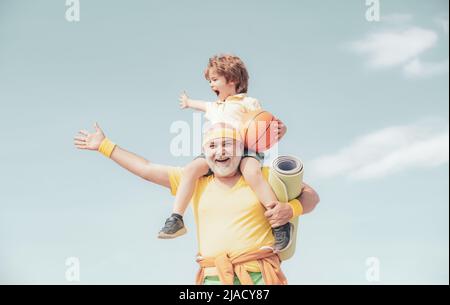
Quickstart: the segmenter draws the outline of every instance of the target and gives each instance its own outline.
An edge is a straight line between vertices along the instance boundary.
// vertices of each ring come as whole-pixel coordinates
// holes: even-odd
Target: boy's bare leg
[[[271,187],[267,181],[263,176],[261,169],[261,164],[256,158],[250,157],[244,157],[241,162],[240,167],[241,172],[244,178],[249,185],[255,193],[259,200],[263,205],[267,209],[270,204],[277,201],[276,196]]]
[[[183,170],[183,174],[176,195],[172,214],[166,221],[165,225],[158,234],[158,237],[164,239],[169,239],[178,237],[186,233],[186,229],[183,220],[183,216],[192,197],[197,180],[208,173],[209,167],[205,159],[203,158],[197,158],[186,166]]]
[[[174,203],[173,212],[183,216],[192,197],[194,192],[196,183],[198,179],[207,174],[209,170],[209,166],[204,158],[197,158],[187,165],[183,170],[183,174],[177,192]]]
[[[246,181],[255,193],[259,200],[267,210],[270,204],[278,200],[270,185],[264,177],[261,171],[261,163],[256,159],[252,157],[244,157],[241,162],[240,169]],[[280,227],[273,228],[273,233],[275,238],[274,251],[279,252],[286,249],[290,245],[291,241],[290,239],[291,227],[290,222]]]

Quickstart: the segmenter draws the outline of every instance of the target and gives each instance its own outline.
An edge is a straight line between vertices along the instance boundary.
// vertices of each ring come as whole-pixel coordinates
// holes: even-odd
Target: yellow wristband
[[[101,153],[105,156],[109,158],[111,155],[116,145],[107,138],[104,138],[99,147],[98,150]]]
[[[294,199],[288,202],[288,203],[291,207],[293,211],[293,218],[300,216],[303,212],[303,208],[301,203],[298,199]]]

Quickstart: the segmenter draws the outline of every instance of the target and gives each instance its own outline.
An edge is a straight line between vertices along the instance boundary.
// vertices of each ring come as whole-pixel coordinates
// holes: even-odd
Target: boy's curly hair
[[[214,69],[217,73],[225,78],[227,82],[232,81],[236,82],[236,91],[238,94],[243,93],[247,93],[248,87],[248,82],[249,76],[245,65],[242,60],[238,57],[233,55],[227,54],[219,54],[221,55],[216,55],[210,58],[208,65],[204,73],[205,78],[209,81],[209,70]]]

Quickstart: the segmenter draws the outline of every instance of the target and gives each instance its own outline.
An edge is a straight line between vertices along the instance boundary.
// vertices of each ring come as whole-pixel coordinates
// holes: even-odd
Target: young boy
[[[180,97],[180,107],[184,109],[189,108],[205,112],[205,118],[213,124],[222,122],[233,126],[239,129],[242,123],[243,115],[247,112],[260,110],[261,106],[256,99],[246,96],[249,76],[246,67],[239,57],[228,55],[221,55],[210,58],[205,73],[205,77],[209,82],[211,88],[219,98],[216,102],[211,103],[190,99],[184,92]],[[183,218],[184,213],[191,199],[197,180],[210,172],[204,156],[199,156],[184,168],[183,175],[176,196],[172,215],[166,220],[165,225],[159,233],[158,237],[165,239],[178,237],[186,233]],[[244,178],[266,209],[269,205],[277,200],[273,190],[263,176],[261,171],[264,155],[246,150],[241,161],[240,168]],[[290,223],[273,229],[275,240],[274,250],[278,252],[286,248],[290,241]],[[277,139],[282,139],[287,129],[282,122],[278,121],[278,130]]]

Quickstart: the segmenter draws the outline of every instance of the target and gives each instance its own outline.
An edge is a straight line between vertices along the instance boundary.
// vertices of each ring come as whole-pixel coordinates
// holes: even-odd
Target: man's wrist
[[[100,144],[98,151],[108,158],[110,158],[111,155],[116,145],[116,144],[112,142],[107,138],[105,137]]]
[[[298,199],[294,199],[288,202],[288,203],[292,210],[293,214],[292,218],[294,218],[300,216],[303,212],[303,207],[301,203]]]

